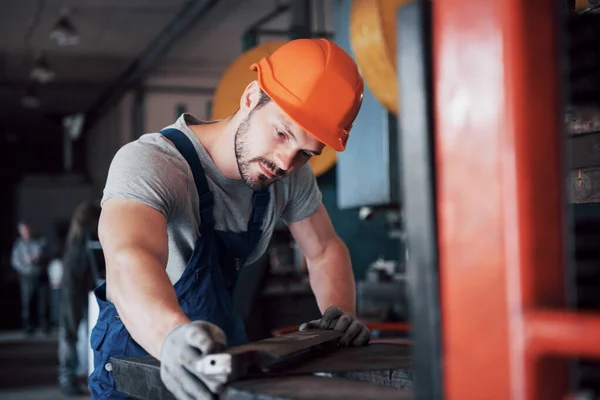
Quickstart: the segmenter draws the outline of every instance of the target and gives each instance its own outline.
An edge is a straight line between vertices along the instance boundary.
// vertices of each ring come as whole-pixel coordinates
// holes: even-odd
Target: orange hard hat
[[[251,69],[257,70],[259,86],[285,113],[307,132],[326,145],[337,151],[344,151],[350,130],[362,104],[364,84],[356,64],[349,54],[333,42],[323,39],[296,39],[284,44],[269,56],[263,58],[257,63],[252,64]]]

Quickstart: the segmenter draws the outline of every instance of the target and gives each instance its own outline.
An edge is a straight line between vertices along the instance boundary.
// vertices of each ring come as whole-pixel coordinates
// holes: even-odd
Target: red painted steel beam
[[[440,283],[442,310],[445,394],[448,399],[543,399],[563,398],[567,390],[565,363],[542,362],[527,356],[523,316],[524,310],[564,306],[563,246],[563,181],[558,70],[556,11],[546,0],[446,0],[433,2],[435,123],[440,262]]]
[[[534,358],[540,358],[545,356],[580,357],[593,357],[600,358],[600,315],[594,314],[554,311],[536,311],[525,314],[524,328],[527,350]]]

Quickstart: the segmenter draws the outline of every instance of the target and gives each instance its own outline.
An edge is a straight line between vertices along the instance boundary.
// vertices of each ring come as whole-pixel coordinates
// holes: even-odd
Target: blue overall
[[[229,346],[241,345],[247,342],[245,327],[233,304],[232,293],[237,279],[239,267],[243,265],[255,247],[262,233],[262,221],[270,199],[269,189],[253,192],[252,211],[247,231],[237,233],[214,230],[213,199],[202,166],[192,142],[180,130],[168,128],[160,132],[172,142],[187,161],[191,169],[199,196],[200,218],[200,234],[189,260],[181,277],[174,286],[181,308],[190,319],[208,321],[220,327],[226,334]],[[115,390],[110,361],[111,357],[148,355],[146,351],[133,340],[121,321],[113,304],[106,300],[106,284],[104,283],[94,290],[99,307],[99,317],[91,333],[90,343],[94,352],[94,370],[89,378],[89,386],[93,399],[127,398],[126,394]]]

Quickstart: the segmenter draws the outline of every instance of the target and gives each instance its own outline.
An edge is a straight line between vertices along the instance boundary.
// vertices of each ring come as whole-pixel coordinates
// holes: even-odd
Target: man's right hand
[[[166,336],[162,346],[161,355],[161,378],[165,386],[178,400],[201,399],[213,399],[213,393],[218,393],[222,390],[223,382],[208,379],[195,369],[195,365],[204,355],[221,351],[226,348],[226,336],[220,328],[208,322],[202,321],[194,321],[176,327]]]

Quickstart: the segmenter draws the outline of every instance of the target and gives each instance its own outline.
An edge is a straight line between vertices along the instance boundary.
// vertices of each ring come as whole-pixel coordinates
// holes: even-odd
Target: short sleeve
[[[143,137],[122,147],[115,155],[110,166],[102,200],[102,206],[108,199],[117,198],[133,200],[149,206],[157,210],[167,217],[181,206],[182,202],[188,198],[188,174],[185,161],[173,146],[165,139],[157,135],[156,137],[142,141]]]
[[[311,166],[307,163],[290,176],[289,197],[281,216],[286,223],[290,223],[297,222],[309,217],[316,212],[322,201],[322,195],[319,189]]]

